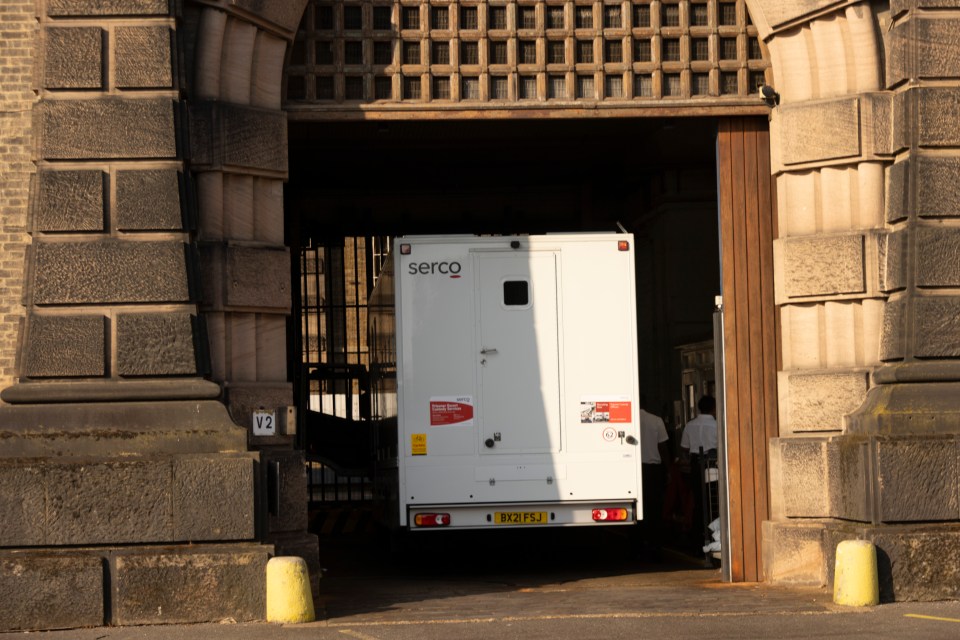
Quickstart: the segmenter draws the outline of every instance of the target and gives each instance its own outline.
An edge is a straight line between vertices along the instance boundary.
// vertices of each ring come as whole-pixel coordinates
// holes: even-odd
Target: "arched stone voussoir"
[[[757,27],[761,38],[765,39],[778,30],[794,26],[805,18],[812,18],[831,11],[839,11],[850,5],[859,5],[858,10],[873,12],[870,3],[859,0],[744,0],[752,21]]]
[[[274,30],[288,34],[291,39],[301,20],[308,0],[215,0],[201,3],[202,4],[215,7],[232,14],[239,15],[247,15],[264,25],[272,26]]]

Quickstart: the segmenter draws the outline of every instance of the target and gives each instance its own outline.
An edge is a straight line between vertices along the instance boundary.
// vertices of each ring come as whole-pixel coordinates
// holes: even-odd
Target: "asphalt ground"
[[[294,625],[224,621],[218,624],[149,626],[6,634],[1,637],[53,640],[134,640],[231,639],[402,640],[597,639],[636,638],[720,639],[769,638],[960,638],[960,602],[882,604],[875,607],[856,608],[833,605],[831,593],[824,589],[790,589],[762,584],[725,584],[717,568],[705,568],[699,559],[669,552],[656,564],[641,560],[623,537],[615,534],[498,535],[471,534],[417,539],[413,545],[389,551],[374,538],[321,541],[321,556],[327,568],[317,598],[318,622]]]

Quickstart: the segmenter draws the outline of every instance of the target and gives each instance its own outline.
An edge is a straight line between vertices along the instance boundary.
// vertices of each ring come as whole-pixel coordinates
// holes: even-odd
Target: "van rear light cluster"
[[[451,518],[449,513],[417,513],[414,518],[414,524],[418,527],[444,527],[449,526],[451,522]]]
[[[610,509],[592,509],[592,519],[596,522],[626,521],[628,514],[628,510],[624,508],[614,508]]]

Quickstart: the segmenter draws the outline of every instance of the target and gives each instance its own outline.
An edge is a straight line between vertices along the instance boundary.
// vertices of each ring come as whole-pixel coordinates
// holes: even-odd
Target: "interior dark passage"
[[[619,224],[635,235],[637,263],[638,335],[641,391],[649,410],[662,416],[676,442],[683,419],[682,362],[678,347],[711,340],[714,297],[720,293],[717,199],[716,120],[708,118],[594,119],[290,122],[290,178],[285,195],[288,241],[296,263],[294,291],[300,290],[292,322],[291,361],[301,352],[304,361],[339,363],[353,368],[343,376],[362,375],[365,345],[365,297],[383,257],[381,238],[409,234],[533,234],[555,232],[616,231]],[[341,399],[362,413],[362,401],[352,395],[345,382],[332,380],[306,385],[312,369],[297,360],[291,372],[299,388]],[[362,492],[320,491],[313,499],[354,500]],[[308,309],[312,304],[342,306],[342,313]],[[313,272],[313,285],[296,284],[305,270]],[[301,394],[301,414],[307,401]]]

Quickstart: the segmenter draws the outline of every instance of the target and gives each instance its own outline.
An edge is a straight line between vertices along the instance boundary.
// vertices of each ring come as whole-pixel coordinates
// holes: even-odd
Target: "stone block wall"
[[[279,108],[280,67],[291,30],[270,21],[277,10],[228,2],[197,5],[170,0],[30,0],[12,1],[0,8],[0,225],[0,390],[6,403],[0,407],[0,517],[7,525],[0,534],[0,599],[8,605],[0,614],[0,630],[263,618],[264,564],[275,547],[255,542],[268,536],[266,520],[259,511],[260,455],[247,450],[246,431],[236,426],[218,399],[234,380],[249,383],[243,409],[289,406],[293,396],[286,378],[285,323],[290,310],[289,257],[283,243],[282,182],[286,174],[286,122]],[[207,9],[220,17],[239,10],[244,18],[231,18],[238,37],[222,65],[229,93],[198,97],[191,82],[199,16]],[[292,547],[318,564],[315,538],[304,535],[306,498],[300,454],[289,450],[282,509],[277,514]],[[227,230],[211,237],[197,222],[211,218],[198,205],[195,175],[188,164],[195,150],[197,168],[215,174],[243,174],[226,202]],[[211,352],[204,312],[238,314],[237,331],[216,342],[219,367],[211,383]],[[217,245],[219,261],[211,265],[197,239]],[[60,604],[55,615],[23,600]],[[302,3],[277,3],[287,10],[302,11]],[[194,119],[186,104],[200,104]]]
[[[764,526],[764,566],[767,579],[798,584],[830,584],[834,549],[840,539],[859,538],[877,542],[885,599],[931,599],[956,596],[956,572],[949,554],[937,556],[936,545],[955,541],[960,517],[958,435],[960,431],[960,369],[953,360],[960,354],[957,296],[960,289],[957,176],[959,95],[949,78],[957,75],[959,21],[954,3],[914,0],[834,6],[826,2],[793,3],[757,0],[760,30],[768,36],[782,105],[771,116],[779,201],[780,238],[775,249],[783,338],[783,369],[780,374],[780,437],[771,441],[771,521]]]
[[[150,545],[123,548],[79,547],[68,550],[0,550],[0,598],[6,606],[0,621],[5,631],[13,631],[129,625],[198,623],[231,619],[238,623],[265,618],[265,590],[250,587],[262,581],[271,548],[253,544],[218,545],[198,544],[188,548]]]
[[[772,1],[751,3],[755,20],[768,41],[775,71],[774,86],[781,96],[781,105],[771,113],[772,155],[778,195],[778,237],[775,243],[776,295],[782,329],[782,368],[779,381],[781,435],[842,431],[846,415],[861,405],[871,384],[870,371],[880,364],[879,346],[885,306],[881,250],[885,246],[884,207],[884,168],[890,161],[890,98],[881,93],[881,38],[876,15],[867,3],[836,7],[813,0],[801,3]]]
[[[25,228],[31,235],[25,317],[19,340],[19,381],[73,381],[80,377],[110,383],[132,378],[204,375],[209,370],[197,306],[196,258],[191,246],[192,227],[180,127],[177,20],[168,0],[140,0],[105,3],[56,1],[43,4],[44,14],[37,16],[36,85],[40,99],[32,108],[36,170]],[[57,401],[55,385],[39,401]]]
[[[34,89],[34,62],[37,51],[38,26],[36,21],[34,0],[11,0],[4,2],[0,30],[0,57],[3,61],[0,71],[0,115],[0,390],[15,380],[17,348],[24,312],[22,304],[25,255],[28,246],[27,221],[31,178],[36,168],[32,161],[33,127],[31,113],[37,99]]]
[[[198,245],[203,275],[203,311],[208,331],[213,378],[224,381],[227,403],[236,422],[247,425],[256,408],[279,409],[293,402],[292,389],[287,380],[286,319],[291,310],[290,255],[284,244],[283,183],[287,176],[286,118],[281,109],[281,77],[287,41],[298,25],[305,2],[267,7],[255,3],[257,13],[278,23],[258,24],[231,11],[214,8],[199,8],[188,17],[196,30],[196,47],[193,53],[192,105],[188,115],[191,134],[190,145],[199,211]]]
[[[253,411],[264,408],[280,412],[293,403],[293,388],[287,380],[287,319],[291,311],[290,254],[284,243],[283,183],[288,173],[286,116],[280,107],[285,50],[302,18],[306,1],[275,3],[231,0],[220,3],[189,6],[185,22],[194,36],[189,55],[191,106],[187,115],[191,134],[189,148],[198,206],[198,245],[202,276],[202,312],[208,332],[212,378],[223,382],[226,403],[236,423],[249,426]],[[261,527],[263,539],[276,547],[278,553],[302,556],[310,568],[313,589],[318,589],[320,570],[316,536],[306,534],[307,516],[306,476],[302,452],[290,449],[290,436],[251,437],[250,447],[260,449]],[[268,494],[279,487],[279,500]]]

